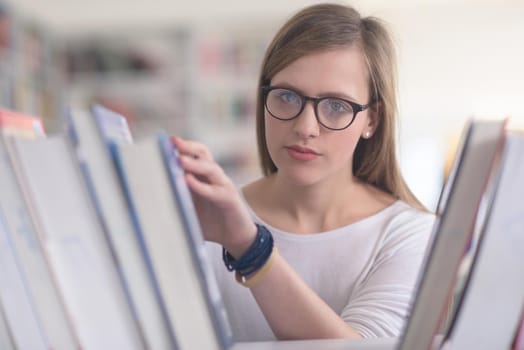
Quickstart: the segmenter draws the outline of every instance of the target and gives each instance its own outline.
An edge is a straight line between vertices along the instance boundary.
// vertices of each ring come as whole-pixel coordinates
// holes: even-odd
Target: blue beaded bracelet
[[[257,234],[254,241],[243,255],[237,260],[223,247],[222,257],[228,271],[236,271],[241,277],[246,277],[254,273],[262,267],[268,260],[272,252],[274,243],[273,238],[269,230],[263,225],[256,224],[257,230]]]

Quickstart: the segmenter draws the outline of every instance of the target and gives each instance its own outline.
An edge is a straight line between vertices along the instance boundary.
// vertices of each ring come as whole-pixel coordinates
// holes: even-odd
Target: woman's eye
[[[328,104],[331,111],[332,110],[333,112],[337,112],[341,113],[350,111],[350,109],[348,105],[342,101],[332,100],[330,100]]]
[[[280,95],[280,97],[284,102],[289,103],[295,103],[298,101],[298,97],[295,93],[289,92],[282,92]]]

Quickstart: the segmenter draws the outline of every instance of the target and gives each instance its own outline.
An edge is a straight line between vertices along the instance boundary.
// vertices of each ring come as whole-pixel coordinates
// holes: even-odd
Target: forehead
[[[312,96],[323,95],[331,93],[346,96],[364,103],[368,96],[369,76],[365,57],[361,49],[355,45],[350,46],[350,47],[319,52],[306,55],[294,61],[276,74],[271,81],[271,85],[289,85],[300,89],[302,92]]]

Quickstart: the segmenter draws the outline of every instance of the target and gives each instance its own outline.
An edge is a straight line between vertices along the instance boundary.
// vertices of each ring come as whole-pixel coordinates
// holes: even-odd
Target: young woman
[[[375,18],[363,18],[354,9],[340,5],[326,4],[305,8],[290,19],[277,34],[267,50],[258,84],[256,117],[259,152],[264,176],[239,191],[212,158],[209,150],[203,144],[175,138],[206,239],[219,243],[212,248],[217,267],[216,271],[236,341],[254,341],[278,339],[343,338],[398,336],[409,312],[410,300],[435,217],[426,211],[409,190],[401,177],[395,153],[396,93],[394,46],[384,26]]]

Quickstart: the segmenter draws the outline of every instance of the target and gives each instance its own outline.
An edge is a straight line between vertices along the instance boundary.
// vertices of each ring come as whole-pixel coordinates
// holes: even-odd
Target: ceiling
[[[259,19],[264,20],[270,18],[281,19],[303,6],[319,2],[308,0],[267,0],[263,1],[231,0],[214,1],[210,0],[192,0],[191,2],[179,0],[53,0],[3,0],[24,18],[31,18],[51,29],[59,32],[68,34],[89,31],[101,31],[111,28],[127,28],[131,26],[151,26],[155,27],[171,25],[175,23],[195,23],[202,25],[213,23]],[[343,3],[351,3],[364,14],[373,14],[381,11],[428,7],[482,6],[483,4],[502,5],[510,3],[521,3],[522,0],[367,0],[355,0],[353,1],[337,1]]]

